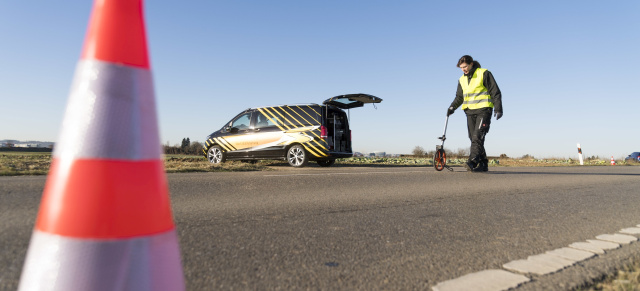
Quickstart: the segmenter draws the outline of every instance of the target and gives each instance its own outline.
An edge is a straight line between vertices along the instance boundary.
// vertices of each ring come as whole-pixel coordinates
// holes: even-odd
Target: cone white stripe
[[[184,285],[178,248],[177,236],[174,230],[151,236],[112,240],[78,239],[55,235],[35,230],[32,236],[25,264],[23,270],[23,274],[29,274],[28,278],[21,280],[18,290],[22,291],[41,290],[93,290],[97,291],[108,290],[182,290]]]
[[[103,159],[143,160],[161,159],[161,148],[158,130],[151,71],[144,69],[93,60],[81,60],[78,64],[67,106],[61,132],[53,154],[54,157],[68,159],[94,158]]]

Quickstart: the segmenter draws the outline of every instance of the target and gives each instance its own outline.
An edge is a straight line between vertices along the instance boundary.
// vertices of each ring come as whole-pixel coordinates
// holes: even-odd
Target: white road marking
[[[450,291],[467,290],[488,291],[507,290],[505,289],[514,288],[521,284],[529,281],[530,279],[525,276],[511,273],[503,270],[485,270],[479,272],[468,274],[458,278],[442,282],[433,287],[432,290],[437,291]]]
[[[629,244],[632,242],[638,241],[638,238],[633,236],[620,234],[612,234],[614,235],[608,234],[602,234],[604,235],[600,235],[596,236],[596,239],[606,241],[622,244]]]

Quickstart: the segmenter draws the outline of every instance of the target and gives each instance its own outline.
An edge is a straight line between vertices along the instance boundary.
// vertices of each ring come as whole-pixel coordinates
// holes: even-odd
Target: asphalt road
[[[625,228],[640,225],[640,167],[593,167],[492,168],[490,173],[466,173],[460,167],[451,172],[421,167],[312,167],[297,169],[282,167],[275,171],[230,173],[168,174],[174,217],[178,230],[187,290],[426,290],[440,282],[487,269],[500,269],[503,264]],[[0,290],[16,290],[45,179],[41,177],[0,177]],[[566,289],[577,286],[640,254],[639,242],[551,275],[533,277],[533,282],[525,284],[522,289]]]

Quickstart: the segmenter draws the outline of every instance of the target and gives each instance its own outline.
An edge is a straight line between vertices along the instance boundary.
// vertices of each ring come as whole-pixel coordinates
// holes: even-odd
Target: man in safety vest
[[[489,130],[491,119],[491,115],[495,111],[496,120],[500,119],[503,114],[501,92],[491,72],[481,67],[478,61],[474,61],[472,57],[468,55],[464,55],[459,60],[457,66],[462,70],[464,75],[459,78],[458,86],[455,99],[451,104],[447,111],[447,116],[451,115],[461,105],[467,117],[467,123],[469,138],[471,142],[469,159],[464,165],[468,171],[479,172],[484,172],[488,171],[488,161],[484,145],[485,137]]]

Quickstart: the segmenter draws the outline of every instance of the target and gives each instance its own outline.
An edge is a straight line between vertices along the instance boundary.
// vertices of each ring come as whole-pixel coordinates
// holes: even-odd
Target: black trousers
[[[482,109],[468,110],[465,112],[467,116],[467,122],[469,138],[471,142],[469,160],[477,164],[481,162],[487,163],[488,161],[484,145],[486,135],[489,131],[493,108],[483,108]]]

